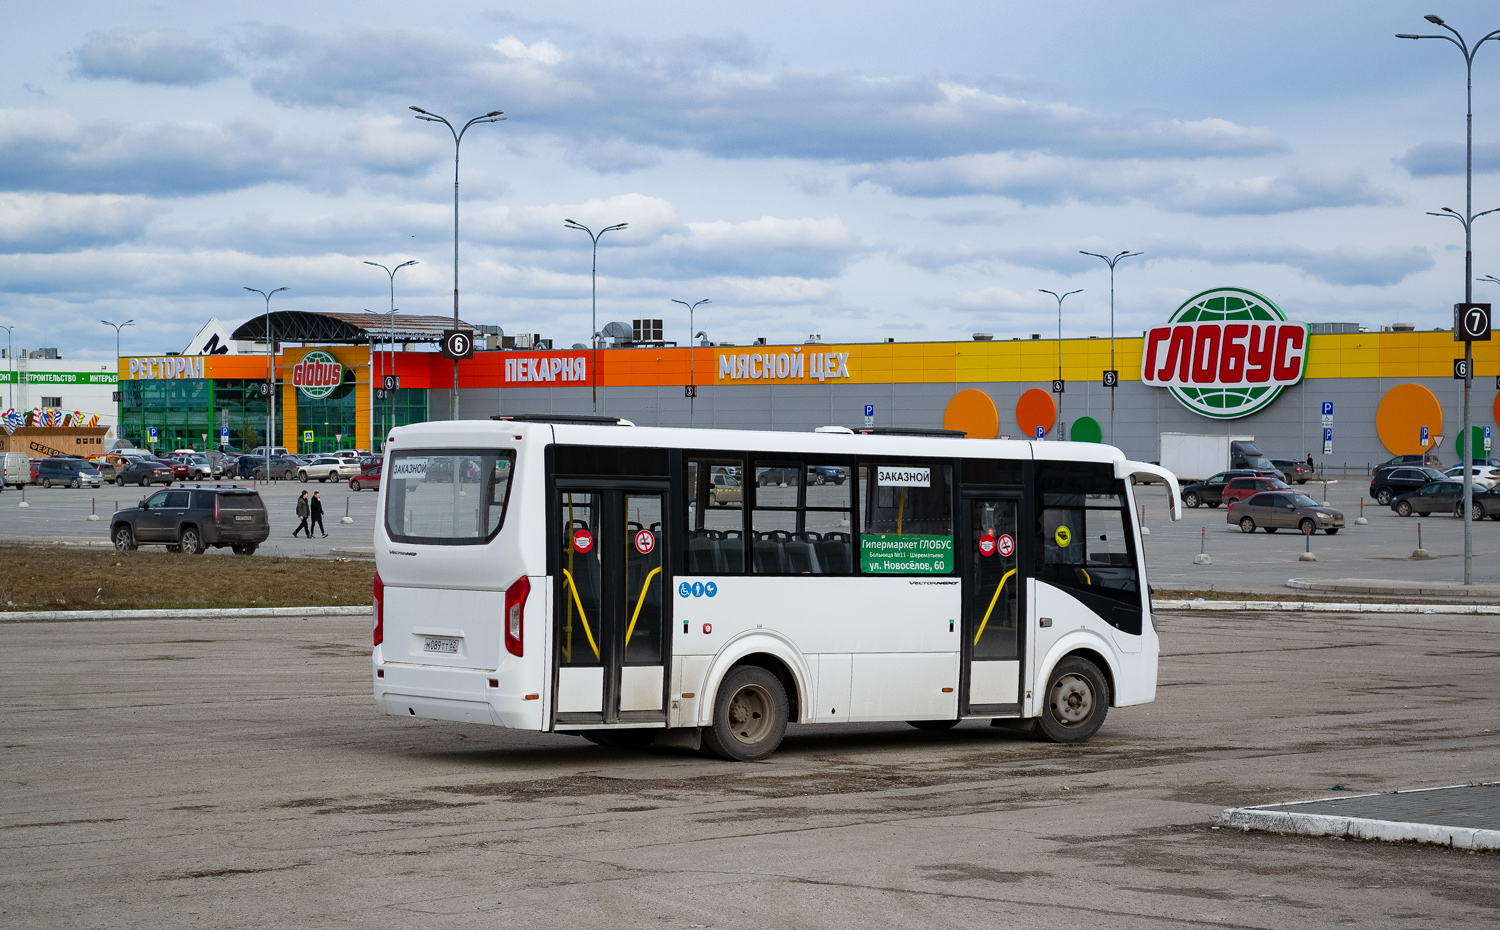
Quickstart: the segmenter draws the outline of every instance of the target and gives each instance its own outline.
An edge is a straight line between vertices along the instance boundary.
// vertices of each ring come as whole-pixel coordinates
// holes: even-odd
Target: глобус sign
[[[1183,406],[1204,416],[1226,419],[1242,417],[1271,405],[1284,387],[1300,383],[1305,373],[1310,328],[1305,323],[1288,321],[1281,309],[1265,296],[1240,288],[1220,288],[1198,294],[1182,304],[1165,325],[1148,330],[1144,339],[1141,375],[1144,384],[1167,388]]]

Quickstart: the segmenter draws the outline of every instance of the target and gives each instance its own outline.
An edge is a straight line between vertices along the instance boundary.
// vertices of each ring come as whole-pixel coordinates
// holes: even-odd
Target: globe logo
[[[1178,308],[1166,325],[1148,330],[1144,344],[1141,377],[1144,384],[1167,388],[1182,405],[1203,416],[1227,420],[1245,416],[1270,405],[1286,386],[1300,383],[1305,373],[1310,328],[1304,323],[1288,321],[1282,310],[1262,294],[1239,288],[1219,288],[1195,295]]]

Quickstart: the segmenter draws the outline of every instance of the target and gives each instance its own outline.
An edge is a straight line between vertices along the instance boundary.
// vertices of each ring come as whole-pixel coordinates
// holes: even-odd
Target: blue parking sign
[[[147,427],[147,434],[148,442],[154,443],[158,441],[158,429],[155,427]]]
[[[866,404],[864,407],[864,416],[869,417],[873,417],[875,412],[875,408],[873,404]]]
[[[1333,402],[1322,402],[1321,407],[1321,412],[1323,416],[1332,416],[1334,412],[1334,406]]]
[[[1325,427],[1323,433],[1323,438],[1325,442],[1331,442],[1333,437],[1333,427]]]
[[[1045,427],[1039,425],[1035,429],[1035,433],[1036,439],[1040,440],[1044,438],[1045,434]]]
[[[221,428],[220,434],[221,438],[221,443],[227,444],[229,440],[229,428],[225,426]]]
[[[1429,426],[1422,426],[1420,429],[1420,441],[1423,446],[1427,445],[1429,441]]]

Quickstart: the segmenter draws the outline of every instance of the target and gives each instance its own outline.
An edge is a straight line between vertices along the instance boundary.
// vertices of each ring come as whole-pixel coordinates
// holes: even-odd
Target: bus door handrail
[[[987,609],[976,633],[973,645],[977,646],[1000,595],[1007,581],[1017,572],[1014,568],[1007,571],[1003,576]]]
[[[661,566],[656,566],[647,576],[643,583],[633,615],[625,636],[625,645],[628,647],[632,635],[644,603],[645,596],[654,577],[663,571]]]
[[[583,625],[586,636],[596,658],[600,658],[599,648],[593,636],[578,592],[573,577],[567,569],[563,569],[562,573],[567,581],[575,604],[578,610],[580,619]]]

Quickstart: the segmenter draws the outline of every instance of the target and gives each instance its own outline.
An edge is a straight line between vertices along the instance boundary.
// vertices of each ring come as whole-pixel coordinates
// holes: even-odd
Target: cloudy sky
[[[589,338],[589,239],[562,222],[631,225],[600,240],[599,322],[662,316],[670,338],[687,341],[686,317],[670,299],[713,299],[695,320],[715,341],[924,340],[1056,333],[1056,303],[1037,289],[1069,290],[1064,335],[1109,332],[1109,272],[1090,252],[1144,251],[1117,271],[1116,331],[1132,334],[1165,318],[1186,296],[1224,284],[1261,290],[1300,320],[1447,325],[1464,279],[1461,225],[1423,212],[1463,204],[1463,61],[1448,43],[1397,41],[1394,32],[1437,32],[1419,17],[1430,6],[1470,37],[1500,26],[1494,2],[1351,2],[765,3],[267,3],[82,3],[9,5],[0,71],[0,322],[15,325],[16,346],[59,346],[70,357],[110,356],[115,334],[98,320],[135,319],[122,344],[127,353],[178,350],[210,315],[234,326],[262,309],[242,287],[291,287],[274,306],[315,310],[386,309],[386,274],[361,262],[420,260],[396,278],[399,309],[451,314],[453,141],[443,126],[414,119],[411,104],[460,121],[499,108],[507,121],[473,127],[462,142],[461,315],[569,344]],[[1475,210],[1500,206],[1500,43],[1486,44],[1476,60]],[[1500,274],[1500,214],[1476,222],[1475,275]],[[1476,299],[1500,300],[1500,287],[1476,285]]]

